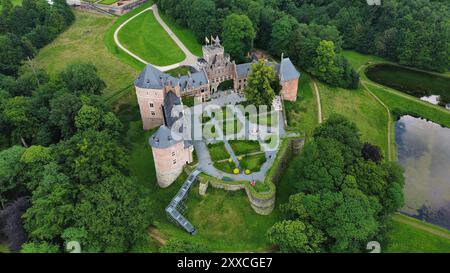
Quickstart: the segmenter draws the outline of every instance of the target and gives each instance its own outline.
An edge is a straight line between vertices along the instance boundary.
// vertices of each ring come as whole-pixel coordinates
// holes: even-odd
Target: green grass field
[[[343,115],[356,124],[360,130],[362,140],[380,146],[386,157],[387,153],[387,112],[377,101],[361,88],[356,90],[348,90],[340,88],[336,88],[330,87],[321,83],[318,83],[321,98],[323,115],[324,119],[328,118],[331,114],[336,113]]]
[[[301,73],[298,86],[297,100],[295,102],[285,101],[284,103],[288,126],[290,130],[294,130],[298,132],[302,133],[308,138],[312,135],[314,128],[318,125],[317,108],[316,98],[314,94],[312,89],[310,76],[306,73]]]
[[[186,56],[171,38],[169,35],[157,21],[152,12],[148,11],[135,18],[124,26],[119,32],[118,37],[123,46],[143,59],[155,65],[159,65],[161,66],[173,64],[182,61]]]
[[[266,160],[265,154],[263,153],[261,154],[259,154],[247,156],[243,157],[241,161],[239,163],[241,168],[245,170],[249,170],[252,172],[256,172],[260,171],[261,166],[263,165]]]
[[[386,249],[381,251],[395,253],[409,253],[413,252],[420,253],[450,253],[450,231],[432,225],[401,214],[396,214],[392,217],[391,224],[392,229],[388,236],[388,245]]]
[[[230,156],[225,147],[223,142],[217,142],[219,143],[209,144],[208,145],[208,150],[210,154],[212,160],[215,161],[222,160],[230,158]]]
[[[201,44],[198,42],[193,31],[188,28],[182,26],[175,22],[171,17],[166,15],[160,11],[159,10],[160,16],[163,20],[183,43],[190,52],[195,55],[200,57],[203,56]]]
[[[229,143],[233,150],[236,155],[244,155],[249,153],[253,153],[261,151],[261,147],[259,142],[258,141],[250,140],[229,140]]]
[[[122,50],[115,44],[114,39],[114,33],[117,28],[124,22],[133,16],[145,9],[149,8],[153,4],[153,0],[149,0],[137,8],[117,18],[114,22],[107,30],[104,36],[104,43],[109,52],[118,58],[118,59],[132,67],[138,71],[141,71],[146,65],[135,59]]]
[[[107,86],[104,92],[104,96],[108,97],[118,92],[132,90],[132,84],[138,72],[137,70],[125,64],[116,58],[108,51],[103,42],[103,38],[106,32],[113,23],[114,17],[79,11],[74,10],[76,19],[72,26],[50,44],[40,50],[34,61],[38,67],[44,68],[51,74],[57,73],[66,67],[68,64],[76,62],[89,62],[93,64],[97,67],[99,76],[106,82]],[[24,65],[25,70],[30,68],[26,65]]]
[[[104,0],[98,3],[100,4],[107,5],[111,5],[119,1],[117,0]]]

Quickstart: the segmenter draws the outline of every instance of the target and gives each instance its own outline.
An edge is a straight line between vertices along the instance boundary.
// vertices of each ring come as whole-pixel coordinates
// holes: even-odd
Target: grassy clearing
[[[159,11],[160,12],[160,16],[163,20],[183,43],[190,52],[195,55],[199,57],[203,55],[202,51],[202,47],[198,41],[197,40],[194,33],[191,29],[184,27],[179,24],[172,18]]]
[[[356,124],[360,130],[362,140],[378,145],[384,153],[385,157],[388,154],[387,149],[387,120],[388,118],[386,110],[377,101],[361,88],[356,90],[348,90],[340,88],[333,88],[320,83],[318,83],[322,104],[323,118],[327,119],[331,114],[336,113],[343,115]]]
[[[392,230],[388,235],[388,245],[385,252],[398,253],[412,252],[421,253],[450,253],[450,232],[446,230],[401,214],[396,214],[392,216],[391,225]]]
[[[387,62],[386,60],[380,57],[373,55],[367,55],[359,53],[355,51],[343,51],[341,54],[349,60],[353,68],[359,72],[360,68],[364,65],[368,63],[372,63]]]
[[[46,70],[51,74],[55,74],[65,68],[68,64],[76,62],[89,62],[93,64],[97,67],[99,76],[106,82],[107,86],[103,93],[106,98],[124,90],[128,93],[128,88],[133,82],[138,72],[134,69],[119,61],[108,51],[103,42],[103,37],[108,29],[113,23],[114,17],[79,11],[74,10],[76,19],[72,26],[51,43],[39,51],[38,55],[33,60],[37,66]],[[26,64],[23,69],[30,69]]]
[[[250,140],[230,140],[229,143],[233,150],[236,155],[244,155],[250,153],[260,152],[261,150],[260,144],[258,141]]]
[[[146,66],[142,62],[138,61],[119,48],[114,41],[114,33],[117,28],[124,22],[141,11],[146,9],[153,5],[153,0],[149,0],[137,8],[121,16],[115,20],[113,24],[109,27],[104,36],[104,43],[109,52],[118,58],[118,59],[132,67],[138,71],[140,71]]]
[[[223,142],[220,142],[216,143],[212,143],[208,144],[208,149],[212,160],[215,161],[222,160],[230,158],[230,156],[225,148],[224,144]]]
[[[411,115],[422,117],[442,125],[450,128],[450,111],[438,106],[433,105],[429,103],[422,101],[414,97],[392,89],[378,85],[373,84],[369,82],[366,86],[377,96],[393,111],[401,112],[403,114],[413,114]]]
[[[147,11],[127,23],[119,32],[118,37],[123,46],[143,59],[155,65],[161,65],[159,66],[170,65],[182,61],[185,57],[185,55],[159,23],[151,11]]]
[[[296,102],[285,101],[284,103],[287,121],[289,129],[294,130],[300,133],[304,133],[307,138],[311,137],[313,132],[314,128],[318,125],[317,108],[316,98],[312,89],[310,76],[306,73],[302,73],[299,80],[297,98]]]

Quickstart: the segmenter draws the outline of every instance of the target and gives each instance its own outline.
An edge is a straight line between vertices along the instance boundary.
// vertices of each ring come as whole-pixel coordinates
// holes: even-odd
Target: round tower
[[[192,145],[186,146],[185,141],[172,139],[172,132],[166,125],[162,125],[153,136],[150,137],[149,142],[152,148],[153,158],[154,158],[157,181],[160,187],[165,188],[172,184],[181,173],[183,171],[183,167],[188,163],[192,162],[192,154],[193,150]]]

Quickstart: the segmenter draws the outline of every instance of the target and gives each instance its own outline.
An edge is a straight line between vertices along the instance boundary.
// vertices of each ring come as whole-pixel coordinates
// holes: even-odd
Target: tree
[[[123,150],[118,144],[116,140],[106,131],[99,131],[88,130],[75,135],[67,141],[60,142],[55,148],[55,152],[57,159],[61,164],[63,173],[70,175],[73,182],[84,184],[93,184],[98,183],[110,176],[126,170],[126,156]]]
[[[252,103],[257,107],[261,105],[271,105],[273,100],[275,96],[275,93],[272,87],[273,82],[276,78],[276,75],[274,69],[263,61],[259,61],[251,66],[251,70],[248,77],[247,81],[247,85],[244,89],[244,93],[247,100]]]
[[[276,21],[273,25],[270,44],[271,44],[271,50],[274,54],[280,56],[283,52],[287,52],[291,34],[294,29],[298,26],[298,22],[291,16],[286,15]]]
[[[188,13],[188,23],[189,27],[193,30],[197,38],[197,40],[202,41],[206,37],[218,34],[220,25],[218,21],[216,7],[214,1],[210,0],[193,0],[189,8]]]
[[[233,13],[225,18],[223,25],[223,30],[222,35],[224,40],[223,44],[225,49],[229,52],[232,58],[238,60],[244,60],[246,53],[250,51],[253,46],[253,41],[256,35],[251,20],[245,15],[239,15]]]
[[[0,151],[0,204],[2,209],[5,206],[7,202],[13,200],[12,198],[14,195],[12,191],[20,187],[23,182],[23,178],[22,165],[20,162],[21,155],[25,152],[25,148],[18,146],[14,146],[7,149]]]
[[[313,75],[314,75],[328,83],[335,83],[336,76],[339,72],[337,67],[335,64],[335,58],[336,56],[334,50],[334,43],[331,41],[322,40],[316,50],[316,56],[313,61],[314,65]]]
[[[375,200],[368,197],[358,190],[354,189],[345,189],[341,192],[326,192],[322,194],[314,195],[309,195],[304,198],[304,205],[310,217],[311,224],[318,228],[334,240],[330,250],[334,252],[355,252],[361,249],[377,233],[379,225],[377,221],[377,214],[380,209],[379,203]]]
[[[75,127],[80,131],[84,131],[89,129],[96,130],[100,129],[101,125],[102,113],[96,108],[92,106],[87,105],[83,105],[78,112],[76,117],[75,118]]]
[[[50,114],[49,119],[52,125],[56,126],[60,131],[63,138],[70,138],[74,134],[76,130],[75,125],[75,117],[82,105],[81,99],[77,95],[64,92],[59,92],[55,97],[51,99],[50,104]]]
[[[151,216],[149,213],[149,200],[142,197],[140,190],[132,180],[122,175],[115,175],[108,178],[101,183],[87,187],[82,189],[81,196],[81,201],[76,205],[74,227],[83,228],[87,233],[87,245],[81,247],[90,251],[113,252],[125,252],[131,249],[133,245],[147,235],[147,229],[151,222]]]
[[[370,160],[377,163],[381,162],[381,161],[383,158],[383,156],[379,147],[366,142],[363,147],[361,152],[364,159],[366,160]]]
[[[164,245],[158,250],[162,253],[209,253],[210,249],[205,245],[200,243],[183,241],[175,238],[172,238],[167,241],[165,245]]]
[[[44,241],[40,241],[36,242],[32,242],[26,243],[22,246],[21,253],[56,253],[60,252],[59,248],[57,245]]]
[[[316,229],[308,224],[298,220],[283,220],[285,221],[278,222],[268,230],[268,237],[270,243],[278,245],[280,252],[299,253],[311,253],[320,252],[321,244],[325,241],[325,237],[321,231]]]
[[[102,79],[97,75],[97,68],[93,64],[87,63],[74,63],[65,68],[61,73],[60,71],[59,77],[65,84],[69,90],[75,94],[83,94],[100,95],[102,91],[106,85]]]
[[[32,195],[32,206],[26,212],[23,217],[25,221],[25,227],[31,239],[38,240],[44,240],[49,241],[59,240],[63,231],[73,223],[74,203],[76,199],[77,190],[71,182],[67,175],[61,173],[54,162],[45,167],[44,172],[43,179]]]
[[[54,160],[53,156],[50,149],[46,147],[34,145],[26,149],[20,158],[20,162],[23,169],[25,183],[27,188],[32,193],[40,183],[43,176],[43,170],[45,166]]]

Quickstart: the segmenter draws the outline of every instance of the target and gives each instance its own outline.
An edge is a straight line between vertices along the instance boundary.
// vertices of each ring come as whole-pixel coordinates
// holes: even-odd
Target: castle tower
[[[234,65],[230,60],[230,55],[226,54],[223,47],[220,43],[219,37],[218,36],[210,42],[212,43],[202,46],[203,58],[206,62],[203,66],[209,80],[210,84],[210,88],[212,92],[217,91],[217,88],[221,82],[228,80],[234,80],[235,73],[235,69]]]
[[[152,148],[158,185],[164,188],[172,184],[181,173],[185,165],[193,161],[193,144],[189,141],[185,141],[182,134],[184,129],[183,122],[183,116],[182,103],[180,97],[170,90],[164,96],[163,104],[161,105],[163,118],[163,124],[149,139],[149,143]]]
[[[139,75],[135,82],[135,89],[140,111],[141,117],[143,124],[143,129],[146,130],[151,129],[163,123],[163,116],[162,107],[164,100],[165,92],[168,75],[163,73],[151,65],[147,65],[143,71]]]

